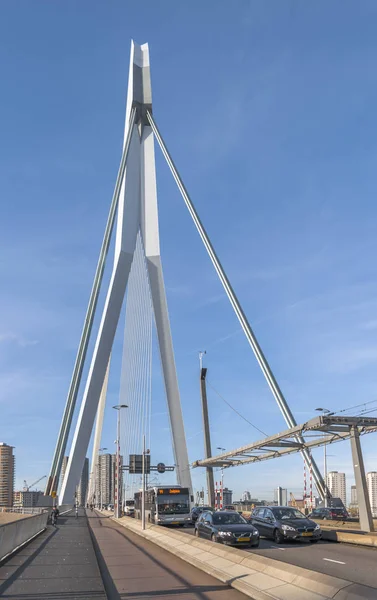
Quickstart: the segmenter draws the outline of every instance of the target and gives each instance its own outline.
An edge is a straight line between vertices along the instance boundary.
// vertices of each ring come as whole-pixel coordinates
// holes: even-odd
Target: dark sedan
[[[346,509],[340,508],[318,508],[313,510],[309,517],[309,518],[327,520],[347,520],[349,517],[348,513]]]
[[[201,513],[214,510],[211,507],[207,506],[196,506],[192,508],[191,513],[191,519],[194,524],[197,520]]]
[[[253,526],[247,523],[245,519],[236,512],[226,511],[219,511],[215,512],[203,512],[200,516],[195,524],[195,536],[209,539],[213,541],[229,545],[236,545],[252,547],[259,547],[259,534],[257,529]]]
[[[272,506],[268,507],[263,507],[255,509],[250,519],[251,523],[257,528],[261,536],[272,538],[278,545],[289,539],[300,540],[308,539],[311,543],[316,543],[321,537],[322,532],[319,525],[313,521],[305,517],[305,515],[298,510],[292,507],[279,507]]]

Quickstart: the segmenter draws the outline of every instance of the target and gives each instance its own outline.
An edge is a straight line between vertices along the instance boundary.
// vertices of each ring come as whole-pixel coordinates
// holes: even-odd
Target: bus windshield
[[[161,514],[181,514],[190,512],[189,501],[189,497],[186,495],[177,495],[173,497],[166,495],[158,496],[158,512]]]

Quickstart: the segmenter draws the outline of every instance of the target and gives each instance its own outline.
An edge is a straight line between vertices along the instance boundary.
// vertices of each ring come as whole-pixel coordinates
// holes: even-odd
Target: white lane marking
[[[347,563],[340,561],[327,558],[323,558],[324,562],[325,561],[331,562],[344,565]]]
[[[277,546],[271,545],[272,548],[275,548],[279,550],[283,551],[286,549]]]

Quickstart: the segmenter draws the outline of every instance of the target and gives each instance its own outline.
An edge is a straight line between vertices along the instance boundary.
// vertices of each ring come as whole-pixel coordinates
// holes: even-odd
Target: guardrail
[[[45,511],[46,511],[46,508],[36,507],[2,507],[1,509],[0,507],[0,512],[10,513],[27,514],[40,514]]]
[[[45,530],[47,524],[48,512],[46,511],[35,515],[0,525],[0,561],[4,560],[8,555],[12,553],[24,544],[40,533]]]

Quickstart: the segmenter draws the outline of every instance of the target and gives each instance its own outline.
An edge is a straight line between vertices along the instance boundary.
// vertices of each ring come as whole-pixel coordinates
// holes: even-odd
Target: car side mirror
[[[209,520],[205,520],[204,523],[208,525],[211,525],[211,522]]]

